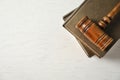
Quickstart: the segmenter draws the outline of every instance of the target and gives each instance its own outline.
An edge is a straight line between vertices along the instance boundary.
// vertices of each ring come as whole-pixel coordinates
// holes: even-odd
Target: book
[[[120,18],[119,13],[115,18],[107,27],[104,31],[106,33],[114,39],[113,43],[109,47],[106,51],[102,51],[84,36],[79,30],[75,28],[75,26],[80,19],[84,16],[90,16],[88,17],[96,23],[101,19],[102,19],[103,16],[108,15],[106,14],[112,10],[112,9],[120,0],[103,0],[105,1],[97,0],[87,0],[83,3],[85,4],[83,4],[75,10],[69,18],[65,21],[64,26],[67,30],[81,42],[91,50],[95,53],[94,54],[98,56],[99,57],[103,57],[109,50],[119,38],[120,36],[120,32],[119,34],[120,26],[119,28],[120,22],[119,24],[120,19],[119,21]],[[114,28],[113,26],[114,24]]]

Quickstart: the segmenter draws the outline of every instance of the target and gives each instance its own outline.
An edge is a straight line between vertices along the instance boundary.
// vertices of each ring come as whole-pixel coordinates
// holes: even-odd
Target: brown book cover
[[[120,26],[119,20],[120,18],[119,13],[115,18],[108,26],[104,31],[110,36],[114,39],[114,41],[112,45],[110,46],[108,50],[104,51],[102,51],[90,41],[77,29],[76,30],[75,26],[80,19],[85,16],[90,16],[88,17],[96,23],[104,16],[108,14],[107,13],[111,11],[112,9],[120,0],[103,0],[105,1],[99,0],[86,0],[88,1],[84,1],[86,2],[76,10],[74,12],[70,18],[65,22],[64,27],[72,34],[80,41],[83,43],[89,48],[93,51],[94,51],[97,56],[100,57],[104,56],[105,54],[115,42],[119,39],[120,35],[119,31],[120,29],[119,24]]]
[[[93,51],[90,49],[85,45],[84,46],[84,42],[83,44],[79,39],[76,38],[78,42],[83,49],[87,56],[90,57],[91,57],[95,54],[94,51]],[[77,8],[75,9],[63,16],[63,20],[66,21],[67,21],[74,11],[78,9]]]

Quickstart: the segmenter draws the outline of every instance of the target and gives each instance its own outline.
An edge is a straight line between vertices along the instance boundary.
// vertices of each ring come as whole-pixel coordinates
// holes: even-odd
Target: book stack
[[[91,57],[95,55],[99,57],[100,58],[102,57],[107,53],[120,37],[120,12],[118,12],[112,21],[107,25],[105,29],[102,29],[98,24],[98,22],[112,10],[113,10],[113,9],[120,1],[120,0],[103,0],[105,1],[101,0],[85,0],[84,3],[77,8],[73,10],[64,16],[63,18],[65,22],[63,25],[65,29],[71,33],[76,39],[82,47],[88,57]],[[86,38],[86,35],[78,29],[77,30],[76,26],[78,23],[84,16],[88,16],[91,21],[96,24],[96,26],[100,28],[100,30],[101,30],[112,39],[110,43],[111,44],[107,46],[105,50],[100,49],[97,45],[96,47],[96,43],[92,42],[87,36]],[[93,30],[92,34],[98,35],[98,33]],[[105,19],[106,21],[106,18]],[[88,34],[89,36],[89,33]],[[103,44],[104,46],[104,43]]]

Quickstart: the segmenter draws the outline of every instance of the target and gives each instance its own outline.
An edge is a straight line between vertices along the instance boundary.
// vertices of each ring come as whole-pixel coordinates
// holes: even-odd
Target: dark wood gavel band
[[[120,2],[106,15],[108,16],[104,16],[98,23],[99,26],[103,28],[106,28],[107,24],[109,24],[111,21],[116,15],[120,10]]]
[[[110,37],[104,32],[94,23],[86,16],[84,17],[77,23],[76,28],[78,28],[85,36],[85,37],[89,38],[87,39],[89,40],[94,44],[101,50],[103,51],[112,43],[113,39]]]

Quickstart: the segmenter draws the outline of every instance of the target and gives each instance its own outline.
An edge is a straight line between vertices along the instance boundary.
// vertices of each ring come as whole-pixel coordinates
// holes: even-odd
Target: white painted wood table
[[[112,54],[107,54],[104,58],[100,59],[96,57],[88,58],[84,53],[84,52],[75,39],[71,34],[62,27],[62,25],[64,22],[61,17],[73,9],[79,6],[83,1],[84,0],[0,0],[0,80],[120,80],[120,55],[115,56]]]

